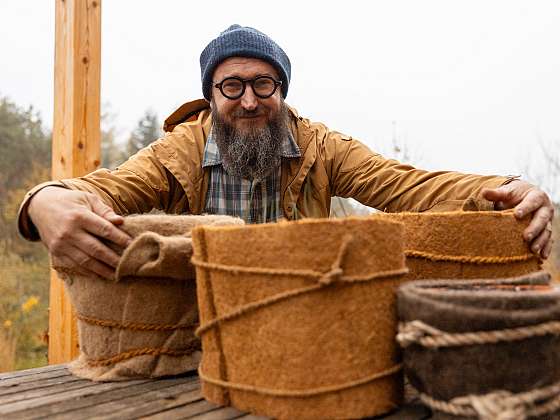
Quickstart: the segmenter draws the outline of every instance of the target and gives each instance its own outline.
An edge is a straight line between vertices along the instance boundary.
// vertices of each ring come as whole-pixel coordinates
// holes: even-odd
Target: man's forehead
[[[274,67],[266,61],[260,59],[247,57],[229,57],[217,66],[214,72],[214,78],[215,80],[230,76],[251,77],[258,75],[265,74],[278,78],[278,73]]]

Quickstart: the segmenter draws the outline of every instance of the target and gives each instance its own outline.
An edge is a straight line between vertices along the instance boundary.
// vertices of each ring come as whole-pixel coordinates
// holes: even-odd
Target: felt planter
[[[193,230],[194,258],[197,274],[197,288],[201,325],[198,333],[202,338],[203,357],[199,371],[204,398],[221,405],[232,405],[239,409],[278,418],[356,418],[384,413],[396,407],[402,400],[402,380],[397,347],[394,340],[396,329],[395,291],[405,273],[402,224],[377,217],[330,220],[314,220],[240,227],[199,227]]]
[[[504,278],[518,276],[540,270],[541,261],[530,250],[521,235],[529,223],[529,219],[517,220],[511,211],[500,212],[490,211],[486,212],[407,213],[388,214],[384,216],[405,223],[406,238],[405,253],[407,257],[407,265],[410,270],[407,279],[411,280],[424,279],[481,279]]]
[[[244,223],[240,220],[224,216],[169,216],[147,215],[126,217],[122,227],[134,240],[122,252],[116,272],[116,281],[110,281],[94,276],[86,277],[53,261],[53,266],[65,280],[65,286],[76,312],[80,352],[79,358],[70,364],[70,369],[75,375],[89,379],[103,381],[130,379],[134,377],[156,377],[181,373],[196,368],[200,359],[200,341],[193,335],[198,323],[194,269],[190,263],[192,248],[190,233],[192,227],[201,224],[221,224]]]
[[[404,348],[405,372],[411,385],[420,393],[422,401],[434,410],[435,418],[475,418],[492,419],[559,418],[560,398],[560,290],[550,286],[548,273],[540,272],[512,279],[479,280],[425,281],[411,282],[401,287],[398,294],[399,328],[398,340]]]

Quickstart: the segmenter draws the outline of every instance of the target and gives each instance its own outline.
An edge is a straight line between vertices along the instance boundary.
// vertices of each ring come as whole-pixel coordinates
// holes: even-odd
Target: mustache
[[[266,109],[263,106],[259,105],[254,109],[252,110],[247,110],[243,108],[241,108],[237,109],[231,113],[231,116],[235,118],[252,117],[258,116],[261,115],[267,115]]]

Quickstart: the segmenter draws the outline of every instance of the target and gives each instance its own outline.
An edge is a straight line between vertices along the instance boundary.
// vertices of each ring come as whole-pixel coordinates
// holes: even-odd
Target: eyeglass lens
[[[251,84],[255,95],[265,98],[271,96],[274,92],[276,88],[276,84],[273,79],[266,76],[262,76],[245,82]],[[244,93],[244,83],[241,79],[233,78],[228,78],[223,81],[221,85],[222,94],[229,98],[238,98]]]

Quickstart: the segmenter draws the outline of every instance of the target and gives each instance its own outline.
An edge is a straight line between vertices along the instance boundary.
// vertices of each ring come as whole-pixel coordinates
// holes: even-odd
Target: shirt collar
[[[222,164],[222,159],[216,142],[211,131],[205,145],[202,163],[203,168]],[[301,157],[301,152],[290,130],[288,131],[288,135],[283,139],[280,148],[280,156],[284,158],[297,158]]]

